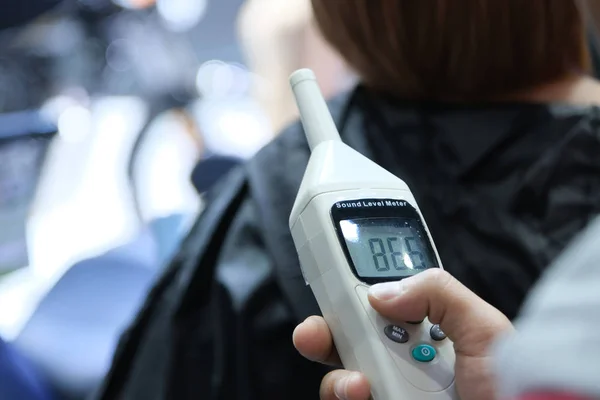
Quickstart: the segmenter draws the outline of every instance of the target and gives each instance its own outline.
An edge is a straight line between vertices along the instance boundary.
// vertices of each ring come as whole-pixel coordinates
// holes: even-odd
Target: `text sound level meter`
[[[455,356],[452,344],[439,327],[427,321],[395,325],[378,315],[369,304],[367,295],[369,284],[399,280],[430,268],[442,268],[437,251],[412,193],[403,181],[343,143],[312,71],[304,69],[294,73],[290,79],[310,148],[312,153],[290,217],[290,227],[306,282],[310,285],[332,333],[338,352],[346,369],[364,372],[372,386],[374,400],[447,400],[458,399],[454,385],[454,370]]]

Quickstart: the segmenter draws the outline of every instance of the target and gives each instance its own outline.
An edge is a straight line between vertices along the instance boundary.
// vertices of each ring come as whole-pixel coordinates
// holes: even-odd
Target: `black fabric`
[[[600,44],[599,39],[597,34],[598,28],[594,25],[598,24],[594,24],[588,30],[588,34],[587,36],[589,45],[590,57],[595,77],[600,77]]]
[[[407,181],[414,193],[428,223],[446,269],[488,301],[513,318],[527,292],[543,270],[600,209],[600,110],[596,107],[532,104],[489,104],[476,106],[399,102],[375,97],[359,88],[350,95],[342,96],[329,104],[345,142]],[[318,398],[319,381],[328,368],[308,362],[296,354],[290,338],[296,323],[319,311],[309,287],[304,285],[288,226],[288,217],[310,153],[300,125],[296,123],[245,165],[236,169],[210,193],[207,208],[129,331],[123,337],[110,374],[99,397],[105,399],[305,400]]]
[[[195,167],[192,173],[191,180],[194,187],[199,194],[202,194],[208,191],[218,182],[222,179],[234,168],[244,162],[240,159],[226,156],[214,155],[199,162]]]

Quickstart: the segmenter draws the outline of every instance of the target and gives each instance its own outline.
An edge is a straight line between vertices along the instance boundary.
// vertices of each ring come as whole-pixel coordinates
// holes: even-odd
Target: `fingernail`
[[[312,316],[307,318],[300,324],[295,328],[292,337],[292,341],[295,347],[297,347],[297,343],[296,342],[297,338],[297,334],[298,328],[302,326],[302,328],[306,335],[307,328],[309,330],[314,330],[317,326],[317,321],[316,321],[314,316]]]
[[[405,290],[404,285],[402,281],[397,281],[395,282],[390,282],[378,284],[371,286],[369,290],[369,294],[373,297],[379,300],[384,301],[388,301],[396,298],[400,296]]]
[[[314,327],[318,326],[318,317],[312,316],[310,316],[304,320],[303,323],[303,324],[308,325],[312,327]]]
[[[338,399],[342,400],[346,400],[348,397],[347,392],[348,394],[348,388],[351,383],[354,379],[357,379],[361,376],[357,373],[352,373],[335,382],[334,387],[334,393]]]

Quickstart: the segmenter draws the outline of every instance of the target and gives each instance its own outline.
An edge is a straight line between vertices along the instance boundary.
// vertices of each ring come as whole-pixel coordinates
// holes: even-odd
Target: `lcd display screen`
[[[340,227],[358,276],[362,278],[400,278],[408,277],[430,268],[438,268],[437,260],[432,248],[419,220],[412,218],[357,218],[353,219],[340,220]]]

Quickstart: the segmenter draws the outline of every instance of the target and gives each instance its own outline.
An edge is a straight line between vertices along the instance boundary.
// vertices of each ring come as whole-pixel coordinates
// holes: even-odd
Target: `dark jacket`
[[[475,292],[511,317],[515,316],[525,295],[543,270],[600,209],[600,108],[563,105],[513,104],[456,105],[391,101],[373,96],[360,87],[350,95],[341,96],[329,104],[344,141],[406,181],[412,189],[429,226],[446,269]],[[298,321],[320,312],[309,288],[304,284],[288,226],[288,217],[310,153],[300,125],[296,123],[243,167],[237,169],[208,195],[208,206],[128,332],[122,338],[115,361],[102,392],[101,399],[191,399],[304,400],[317,398],[319,382],[326,368],[303,360],[292,347],[291,334]]]

